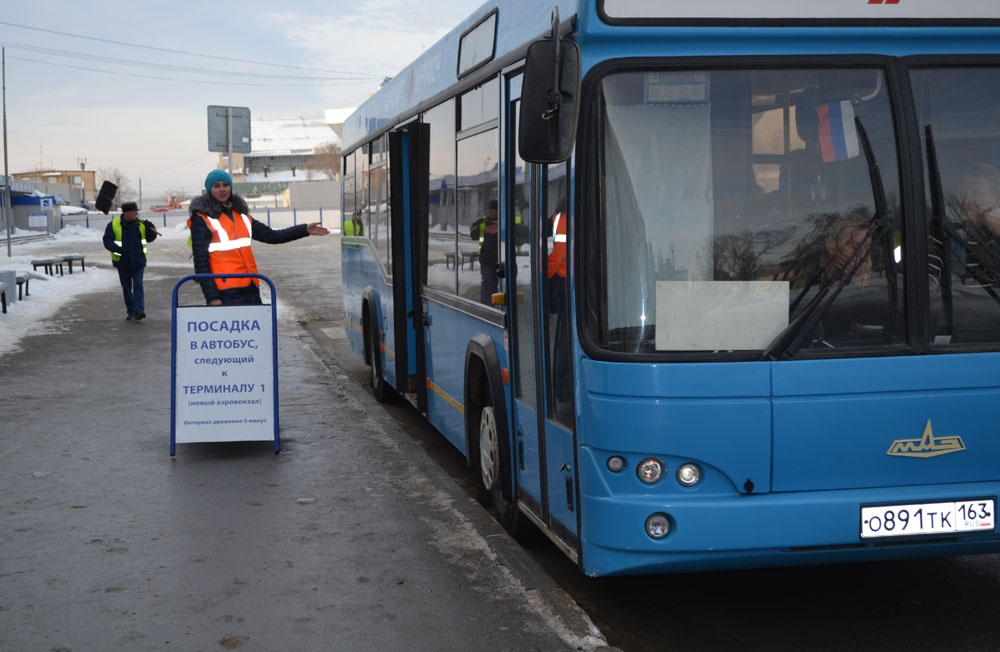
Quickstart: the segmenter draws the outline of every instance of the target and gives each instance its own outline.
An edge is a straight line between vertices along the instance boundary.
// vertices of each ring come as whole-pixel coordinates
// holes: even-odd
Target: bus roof
[[[1000,25],[1000,0],[845,0],[769,0],[762,2],[738,0],[487,0],[484,4],[383,86],[344,122],[343,150],[346,154],[387,125],[400,123],[425,105],[440,98],[463,79],[471,79],[469,72],[477,67],[461,69],[468,50],[481,50],[473,57],[483,65],[511,62],[524,52],[530,42],[549,33],[553,9],[557,7],[562,23],[579,16],[583,18],[576,28],[588,31],[602,30],[601,24],[692,25],[753,25],[772,26],[795,25],[831,26],[839,24],[868,25],[945,24]],[[485,37],[475,44],[477,32]]]
[[[1000,3],[995,0],[960,0],[953,2],[938,0],[770,0],[764,2],[750,2],[744,0],[599,0],[601,14],[608,22],[653,21],[663,24],[685,22],[799,21],[838,21],[889,22],[976,20],[1000,19]]]
[[[495,38],[492,57],[486,62],[502,59],[509,54],[523,51],[531,41],[550,33],[552,12],[558,6],[560,18],[563,22],[576,15],[580,4],[585,3],[593,7],[599,0],[488,0],[439,41],[425,51],[422,55],[387,82],[344,123],[343,149],[347,153],[370,133],[388,122],[397,122],[402,112],[410,110],[444,92],[459,81],[460,47],[464,36],[483,24],[491,28]]]

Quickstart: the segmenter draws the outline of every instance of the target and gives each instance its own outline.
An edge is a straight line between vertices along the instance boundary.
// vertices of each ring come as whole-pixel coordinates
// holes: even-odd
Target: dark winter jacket
[[[141,221],[145,228],[145,238],[147,244],[155,240],[158,234],[152,222],[139,219],[132,221],[119,217],[121,223],[122,237],[121,246],[117,245],[114,230],[114,219],[107,224],[103,238],[103,245],[108,251],[122,255],[119,261],[112,257],[113,267],[137,268],[146,266],[147,261],[139,225]]]
[[[191,241],[194,264],[194,272],[198,274],[212,274],[209,258],[209,245],[212,241],[213,233],[199,213],[215,219],[232,219],[234,212],[249,215],[249,208],[245,200],[238,195],[231,195],[230,207],[226,207],[216,201],[206,193],[192,200],[190,206],[190,217],[188,224],[191,231]],[[270,244],[281,244],[309,236],[308,225],[302,224],[276,230],[251,217],[251,239]],[[212,280],[205,280],[200,283],[207,302],[222,298],[220,291]]]

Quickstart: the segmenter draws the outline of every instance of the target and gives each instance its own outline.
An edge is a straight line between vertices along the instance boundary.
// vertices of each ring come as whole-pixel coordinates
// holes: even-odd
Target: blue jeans
[[[128,315],[135,315],[141,313],[145,313],[143,279],[145,267],[132,267],[118,266],[118,271],[123,293],[123,296]]]

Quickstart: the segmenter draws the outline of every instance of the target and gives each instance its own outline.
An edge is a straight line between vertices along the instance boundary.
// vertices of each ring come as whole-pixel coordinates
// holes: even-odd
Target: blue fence
[[[255,218],[273,228],[283,228],[303,223],[321,222],[326,228],[335,229],[340,227],[341,213],[340,209],[306,209],[261,207],[257,209],[251,209],[250,214]],[[74,225],[103,230],[108,222],[121,213],[113,212],[107,215],[99,212],[90,212],[86,214],[61,216],[60,228]],[[152,221],[157,227],[175,228],[186,223],[190,213],[186,211],[140,211],[140,218]]]

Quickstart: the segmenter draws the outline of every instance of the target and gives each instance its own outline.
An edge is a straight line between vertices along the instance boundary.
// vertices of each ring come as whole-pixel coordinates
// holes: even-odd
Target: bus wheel
[[[391,396],[391,391],[382,374],[382,359],[379,345],[379,341],[376,328],[373,325],[368,327],[368,334],[370,358],[371,363],[370,368],[370,382],[375,399],[380,402],[386,402],[390,400]]]
[[[513,532],[515,524],[515,515],[516,507],[513,502],[510,477],[510,457],[506,440],[498,431],[493,405],[485,405],[482,409],[479,424],[479,455],[482,486],[490,496],[496,519],[506,530]]]

